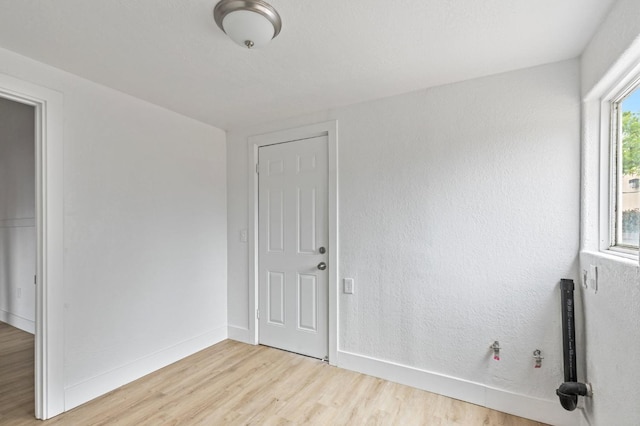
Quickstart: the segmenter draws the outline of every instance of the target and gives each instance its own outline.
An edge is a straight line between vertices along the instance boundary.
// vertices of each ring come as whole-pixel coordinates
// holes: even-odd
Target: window
[[[611,168],[612,172],[610,225],[611,229],[610,248],[625,251],[637,253],[640,240],[640,80],[636,79],[632,84],[628,86],[616,97],[611,100]]]

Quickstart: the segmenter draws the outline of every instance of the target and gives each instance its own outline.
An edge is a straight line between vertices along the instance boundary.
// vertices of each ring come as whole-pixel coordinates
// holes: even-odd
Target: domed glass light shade
[[[266,2],[259,0],[221,0],[216,6],[214,10],[214,19],[217,24],[234,42],[243,47],[250,48],[257,48],[265,45],[279,34],[282,24],[280,16],[274,8]]]

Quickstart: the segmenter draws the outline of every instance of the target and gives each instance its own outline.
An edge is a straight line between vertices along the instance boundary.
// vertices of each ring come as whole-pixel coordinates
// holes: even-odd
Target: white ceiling
[[[284,20],[281,34],[264,49],[248,51],[236,46],[216,26],[211,15],[217,0],[0,0],[0,46],[224,129],[244,124],[264,122],[482,76],[576,57],[581,53],[615,0],[270,0]]]

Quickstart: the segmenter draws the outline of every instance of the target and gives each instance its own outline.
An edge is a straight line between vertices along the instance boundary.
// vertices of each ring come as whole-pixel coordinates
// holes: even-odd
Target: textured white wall
[[[582,291],[584,308],[586,340],[586,371],[583,375],[593,386],[594,396],[585,400],[586,412],[591,424],[595,426],[606,425],[634,426],[640,424],[640,406],[633,394],[637,389],[637,384],[640,377],[640,368],[637,364],[640,351],[640,290],[640,269],[634,261],[614,260],[585,250],[580,257],[582,267],[586,269],[593,265],[597,266],[598,284],[597,293],[587,290]]]
[[[582,92],[589,95],[583,107],[583,123],[582,230],[582,252],[580,258],[581,269],[590,271],[592,265],[597,267],[598,291],[584,290],[580,292],[584,307],[586,355],[586,380],[592,383],[594,388],[594,397],[586,400],[586,413],[591,425],[640,425],[640,409],[636,394],[640,371],[637,360],[640,349],[640,269],[637,262],[599,254],[599,169],[600,159],[599,98],[632,67],[640,62],[640,2],[633,0],[619,0],[584,52],[581,63],[583,77]]]
[[[29,332],[35,332],[35,287],[33,282],[36,258],[35,208],[35,162],[34,107],[0,98],[0,319]]]
[[[605,75],[617,62],[627,60],[628,48],[640,35],[640,19],[637,19],[640,8],[640,3],[636,0],[617,0],[607,16],[583,52],[581,64],[582,80],[582,92],[584,96],[596,88]]]
[[[340,209],[341,276],[355,276],[360,291],[356,297],[343,297],[341,347],[352,352],[362,353],[540,398],[553,398],[561,361],[558,333],[557,282],[561,277],[574,277],[578,244],[579,132],[578,74],[576,61],[443,87],[375,103],[371,108],[352,108],[340,123]],[[503,362],[488,362],[487,346],[496,339],[504,346]],[[531,354],[537,347],[545,352],[545,368],[537,372],[531,368]]]
[[[563,378],[558,279],[576,278],[579,234],[579,63],[573,60],[397,96],[257,127],[230,130],[227,147],[229,194],[229,326],[246,329],[248,316],[247,245],[238,241],[238,231],[247,227],[247,136],[332,119],[338,119],[340,258],[340,277],[355,277],[356,295],[339,295],[339,349],[417,368],[540,399],[556,400],[555,390]],[[491,361],[488,348],[495,339],[504,347],[501,362]],[[533,369],[532,351],[538,347],[544,352],[544,368]]]
[[[67,408],[148,372],[149,368],[163,365],[226,336],[226,172],[225,135],[223,131],[4,50],[0,50],[0,72],[61,92],[64,98],[64,215],[65,382],[67,389]]]

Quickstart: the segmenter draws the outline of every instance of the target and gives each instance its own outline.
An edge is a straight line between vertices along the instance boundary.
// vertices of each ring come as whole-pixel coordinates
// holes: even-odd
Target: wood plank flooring
[[[333,367],[314,359],[262,346],[253,346],[227,340],[50,420],[43,422],[34,419],[33,378],[33,336],[0,322],[0,425],[79,425],[288,425],[301,424],[324,425],[488,425],[532,426],[541,424],[449,398],[357,373]]]

